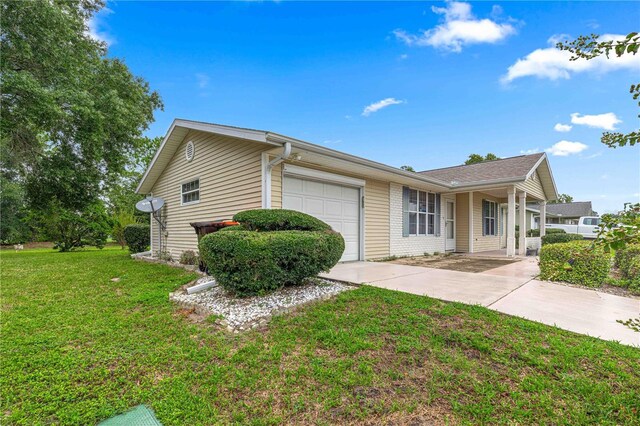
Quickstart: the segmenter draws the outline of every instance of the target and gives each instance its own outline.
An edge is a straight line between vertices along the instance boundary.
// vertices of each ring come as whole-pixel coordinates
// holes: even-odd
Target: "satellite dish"
[[[162,198],[158,197],[148,197],[136,203],[136,209],[142,212],[149,213],[154,213],[159,210],[163,207],[165,202]]]

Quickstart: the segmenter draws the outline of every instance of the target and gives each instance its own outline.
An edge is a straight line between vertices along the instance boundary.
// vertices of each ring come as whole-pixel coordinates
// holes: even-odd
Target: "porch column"
[[[474,250],[473,245],[474,240],[473,217],[473,192],[468,192],[468,199],[469,202],[468,207],[468,221],[469,219],[468,226],[469,230],[468,241],[468,252],[473,254]]]
[[[546,235],[546,207],[547,201],[543,201],[539,203],[540,208],[539,225],[540,237],[542,237]]]
[[[511,257],[515,256],[515,225],[516,221],[515,206],[515,188],[508,188],[508,200],[507,223],[507,256]]]
[[[518,251],[519,255],[526,255],[526,250],[525,240],[527,231],[526,228],[526,192],[522,192],[518,194],[519,196],[519,249]]]

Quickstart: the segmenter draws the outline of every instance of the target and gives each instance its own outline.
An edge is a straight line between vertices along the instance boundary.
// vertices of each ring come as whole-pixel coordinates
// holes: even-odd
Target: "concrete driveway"
[[[640,300],[534,280],[539,271],[536,258],[528,258],[521,261],[479,273],[463,272],[378,262],[354,262],[337,264],[329,273],[320,275],[330,279],[360,284],[364,284],[452,301],[481,305],[497,311],[544,323],[575,332],[640,347],[640,335],[617,321],[640,317]]]

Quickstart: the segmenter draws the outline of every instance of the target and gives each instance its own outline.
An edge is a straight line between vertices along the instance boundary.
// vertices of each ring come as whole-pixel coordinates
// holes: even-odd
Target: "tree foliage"
[[[469,155],[468,159],[466,160],[464,164],[467,165],[482,163],[482,162],[498,160],[500,158],[499,157],[492,153],[487,153],[486,156],[481,156],[483,155],[473,153]]]
[[[0,124],[0,173],[3,177],[3,187],[19,187],[24,195],[23,201],[32,215],[38,216],[56,229],[66,229],[77,235],[86,235],[85,218],[91,216],[105,200],[110,189],[132,180],[140,162],[149,157],[150,140],[141,136],[151,122],[155,110],[163,107],[160,98],[142,78],[133,75],[122,60],[107,57],[105,44],[90,37],[87,24],[90,18],[105,5],[102,0],[31,1],[4,1],[0,2],[0,74],[0,98],[2,113]],[[11,206],[3,211],[2,220],[11,223],[24,219],[18,214],[20,199],[14,196]],[[54,226],[51,222],[55,217],[62,221]],[[90,241],[82,236],[74,240]],[[76,219],[75,226],[68,225]]]
[[[559,194],[557,199],[549,201],[550,204],[563,203],[570,203],[574,200],[572,196],[568,194],[562,193],[563,194]]]
[[[616,214],[602,214],[596,244],[603,245],[606,251],[623,249],[630,244],[640,244],[640,203],[625,203],[624,210]]]
[[[406,165],[404,165],[400,167],[400,169],[411,172],[415,172],[415,170],[412,166]]]
[[[603,55],[609,58],[612,51],[619,57],[626,54],[636,55],[640,47],[640,35],[636,32],[631,32],[622,40],[611,40],[601,41],[599,35],[593,34],[586,36],[580,36],[573,41],[557,43],[556,47],[561,50],[568,51],[574,55],[570,59],[570,61],[582,60],[590,60]],[[618,132],[604,132],[601,139],[602,143],[612,148],[621,147],[628,145],[632,146],[639,142],[640,138],[640,130],[636,130],[625,134]],[[630,85],[629,92],[640,107],[640,83]]]

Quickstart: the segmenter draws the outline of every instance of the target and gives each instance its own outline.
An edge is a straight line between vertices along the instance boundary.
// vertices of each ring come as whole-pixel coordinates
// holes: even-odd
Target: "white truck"
[[[599,230],[600,218],[596,216],[584,216],[579,218],[578,224],[546,224],[546,229],[563,229],[566,233],[581,234],[584,238],[589,239],[595,239],[597,236]]]

